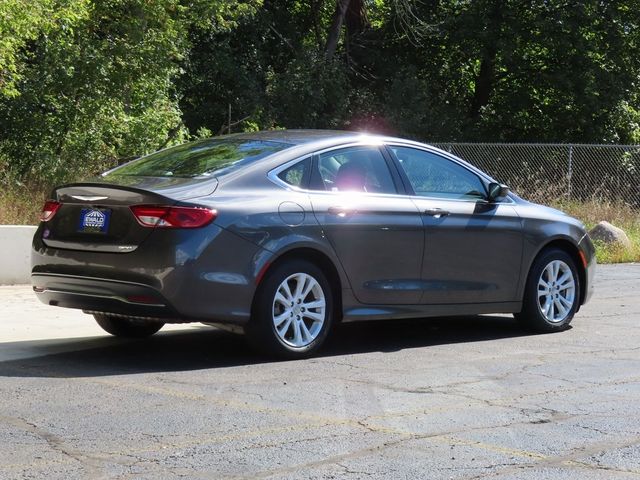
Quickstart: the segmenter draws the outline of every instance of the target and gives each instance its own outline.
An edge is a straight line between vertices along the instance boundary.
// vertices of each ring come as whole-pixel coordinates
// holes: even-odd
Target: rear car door
[[[336,253],[348,277],[354,294],[358,301],[368,304],[418,304],[422,295],[420,280],[424,241],[423,226],[420,213],[409,197],[398,195],[398,189],[403,188],[400,178],[390,161],[378,146],[358,145],[321,152],[314,156],[311,183],[310,197],[314,213]]]
[[[425,232],[425,252],[422,270],[424,292],[421,303],[429,304],[480,303],[515,302],[519,279],[523,242],[521,221],[508,198],[501,202],[486,202],[486,183],[474,172],[461,164],[434,152],[406,146],[388,145],[402,173],[413,193],[413,201],[421,213]]]

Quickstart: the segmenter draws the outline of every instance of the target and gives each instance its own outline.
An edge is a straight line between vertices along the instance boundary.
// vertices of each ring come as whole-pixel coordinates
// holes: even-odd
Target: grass
[[[45,199],[47,199],[51,189],[46,187],[34,185],[28,186],[7,182],[2,184],[0,191],[0,225],[36,225]]]
[[[631,248],[627,249],[617,244],[606,244],[600,241],[594,241],[598,263],[611,263],[640,262],[640,210],[632,208],[626,204],[609,202],[605,200],[593,199],[585,202],[571,201],[563,201],[557,202],[551,205],[582,221],[590,231],[599,221],[606,221],[625,231],[631,242]]]
[[[632,208],[625,204],[614,203],[593,199],[585,202],[569,201],[557,201],[550,205],[561,210],[579,219],[591,230],[598,222],[604,220],[624,230],[633,244],[630,250],[616,245],[607,245],[601,242],[595,242],[597,259],[599,263],[640,262],[640,210]],[[0,191],[0,224],[29,225],[37,224],[43,202],[49,195],[50,187],[39,185],[28,186],[5,182]]]

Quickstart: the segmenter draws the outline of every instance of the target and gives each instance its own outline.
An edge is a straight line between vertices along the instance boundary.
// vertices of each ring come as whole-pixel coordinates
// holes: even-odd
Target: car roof
[[[270,141],[287,143],[294,147],[299,147],[309,151],[319,148],[337,147],[343,144],[362,141],[364,139],[375,142],[397,144],[412,147],[427,148],[464,165],[489,181],[496,181],[490,175],[462,159],[431,145],[403,138],[371,133],[364,131],[358,131],[311,129],[284,129],[282,130],[270,130],[224,135],[217,138],[229,138],[262,141]],[[261,160],[258,165],[265,164]],[[280,155],[288,150],[276,154]]]
[[[327,130],[319,129],[286,129],[281,130],[270,130],[224,135],[216,138],[239,139],[251,141],[269,141],[287,143],[291,147],[266,157],[245,168],[225,175],[232,178],[250,171],[256,172],[268,171],[279,165],[304,156],[312,152],[327,148],[339,147],[342,145],[361,142],[377,144],[392,144],[423,149],[434,152],[461,164],[481,177],[488,181],[496,181],[490,175],[462,159],[431,145],[403,138],[371,133],[364,131]]]
[[[248,132],[223,136],[222,138],[233,138],[263,141],[275,141],[297,145],[326,141],[330,139],[335,139],[341,142],[360,138],[364,135],[371,137],[385,138],[379,135],[371,134],[366,132],[337,130],[293,129],[287,130],[269,130],[253,132]]]

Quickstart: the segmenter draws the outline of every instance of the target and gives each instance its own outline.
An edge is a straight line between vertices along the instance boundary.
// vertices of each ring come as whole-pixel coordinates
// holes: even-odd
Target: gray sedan
[[[59,186],[44,205],[40,225],[33,239],[32,284],[37,296],[47,304],[78,309],[93,315],[103,330],[118,336],[148,336],[158,331],[164,323],[202,322],[244,332],[256,346],[271,353],[296,358],[317,352],[336,323],[363,320],[502,313],[511,313],[528,328],[546,332],[564,330],[590,295],[595,264],[594,248],[581,223],[559,211],[525,201],[475,167],[443,151],[421,143],[354,132],[287,130],[231,135],[193,142],[156,152],[116,168],[91,181]]]

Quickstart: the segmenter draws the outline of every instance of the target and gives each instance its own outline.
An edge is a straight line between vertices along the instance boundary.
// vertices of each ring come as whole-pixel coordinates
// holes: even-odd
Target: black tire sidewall
[[[536,259],[533,264],[527,281],[521,318],[528,325],[538,331],[546,332],[559,331],[568,328],[578,308],[580,301],[581,284],[575,262],[571,256],[563,250],[555,249],[550,249],[541,253]],[[539,308],[537,295],[538,281],[544,269],[551,261],[559,260],[567,264],[571,270],[574,280],[576,288],[575,299],[569,314],[562,322],[556,323],[549,322],[543,315]]]
[[[256,294],[256,298],[254,302],[251,320],[247,328],[247,333],[252,344],[259,349],[267,353],[289,358],[303,358],[311,355],[319,349],[326,339],[331,329],[334,317],[334,305],[333,292],[326,276],[322,270],[314,264],[303,260],[290,260],[278,265],[268,272],[261,284]],[[276,331],[272,316],[273,301],[277,290],[284,279],[296,273],[304,273],[310,275],[318,282],[324,293],[326,308],[326,315],[321,331],[311,344],[302,347],[293,347],[283,342]]]
[[[128,338],[143,338],[153,335],[163,327],[165,323],[152,321],[146,322],[138,321],[134,319],[129,319],[125,317],[118,317],[107,314],[94,314],[95,320],[102,329],[114,336]]]

